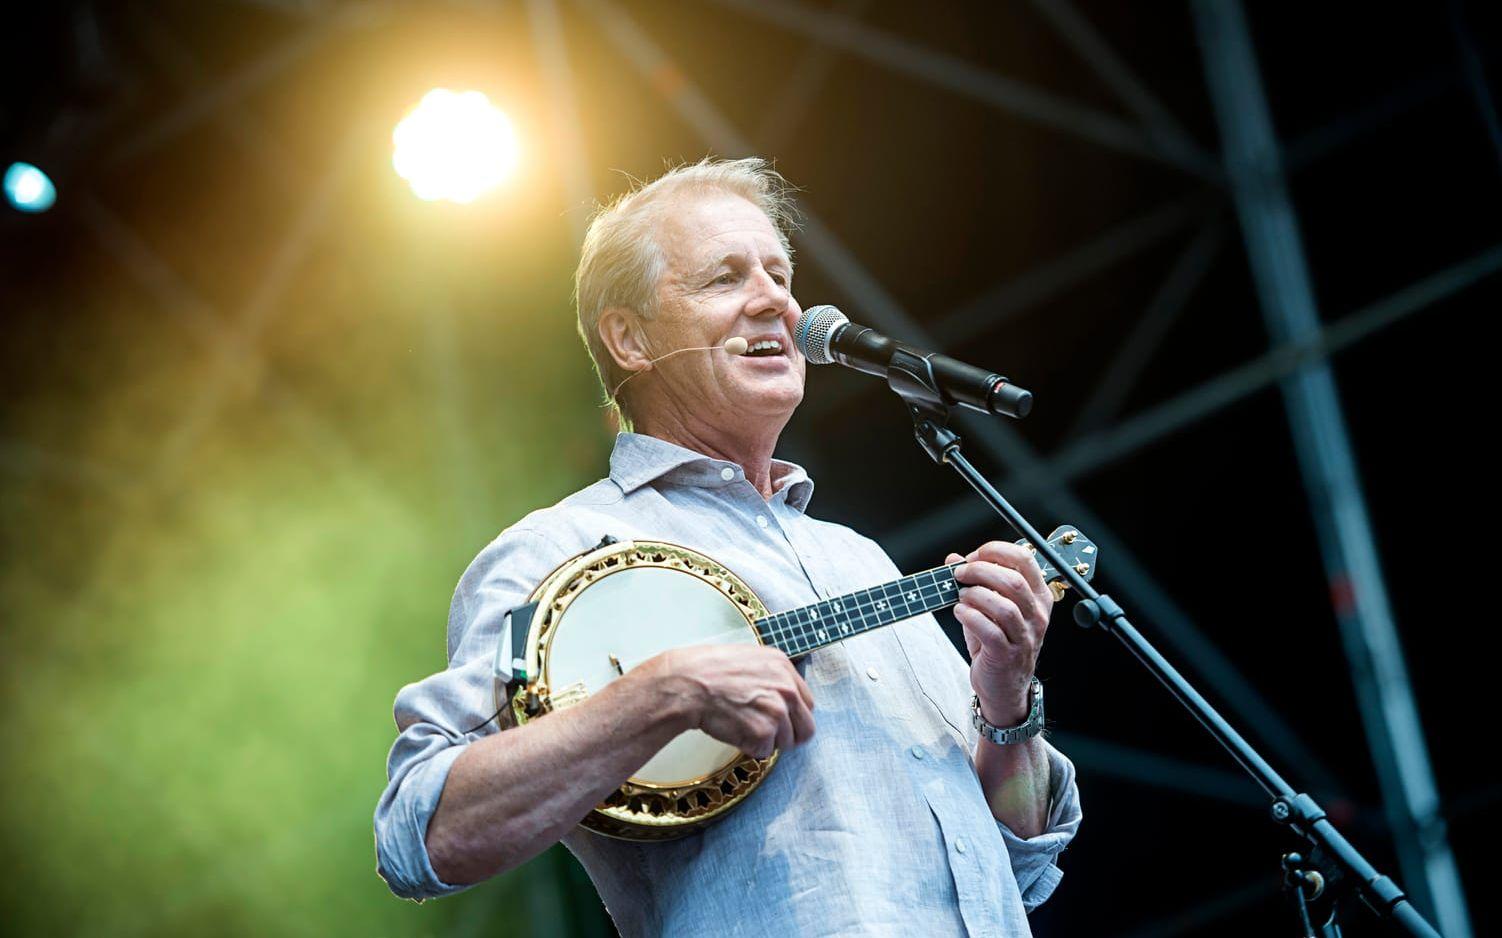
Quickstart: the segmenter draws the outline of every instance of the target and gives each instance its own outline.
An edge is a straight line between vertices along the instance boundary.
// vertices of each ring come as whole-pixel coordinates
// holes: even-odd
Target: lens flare
[[[393,164],[398,175],[407,181],[418,198],[428,201],[444,200],[468,204],[512,174],[519,160],[519,142],[510,120],[479,91],[455,91],[441,88],[430,91],[397,125],[393,134],[394,149]]]
[[[19,211],[30,213],[44,212],[54,204],[57,192],[50,178],[39,168],[29,163],[15,162],[6,170],[3,180],[3,187],[7,199],[13,207]]]

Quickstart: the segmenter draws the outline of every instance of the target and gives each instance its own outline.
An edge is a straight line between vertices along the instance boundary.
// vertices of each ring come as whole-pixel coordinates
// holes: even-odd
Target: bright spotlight
[[[433,89],[398,124],[393,132],[394,149],[393,164],[398,175],[407,180],[415,194],[421,199],[470,203],[512,173],[519,160],[519,143],[510,120],[479,91],[458,92],[446,89]]]
[[[57,192],[51,180],[42,170],[28,163],[17,162],[10,165],[3,178],[3,186],[7,200],[18,211],[30,213],[44,212],[54,204]]]

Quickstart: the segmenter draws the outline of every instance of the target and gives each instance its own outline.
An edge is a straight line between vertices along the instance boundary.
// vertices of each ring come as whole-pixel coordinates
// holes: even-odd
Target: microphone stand
[[[1147,670],[1162,683],[1271,798],[1270,816],[1308,843],[1305,853],[1291,852],[1281,858],[1285,887],[1293,892],[1304,938],[1340,938],[1336,899],[1352,888],[1377,915],[1410,935],[1439,938],[1438,932],[1421,916],[1398,885],[1373,867],[1329,820],[1320,805],[1308,794],[1296,792],[1170,663],[1136,630],[1117,601],[1097,590],[1054,552],[1045,539],[960,452],[961,439],[947,426],[954,401],[941,391],[941,384],[926,356],[899,346],[886,370],[887,383],[908,405],[919,445],[937,463],[950,466],[1063,576],[1079,597],[1072,615],[1081,628],[1098,628],[1116,637]]]

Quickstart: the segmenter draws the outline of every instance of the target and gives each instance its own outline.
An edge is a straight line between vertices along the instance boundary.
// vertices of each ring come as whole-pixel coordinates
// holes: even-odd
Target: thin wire
[[[627,382],[638,375],[650,370],[655,363],[683,352],[706,350],[725,350],[723,345],[679,349],[649,361],[647,366],[635,371],[617,384],[610,396],[612,401],[615,400],[621,387]]]

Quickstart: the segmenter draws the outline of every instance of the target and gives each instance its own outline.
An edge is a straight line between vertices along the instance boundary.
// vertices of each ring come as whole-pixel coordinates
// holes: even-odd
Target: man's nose
[[[791,296],[790,289],[779,283],[768,273],[761,271],[756,275],[757,291],[752,303],[752,314],[759,314],[774,312],[781,312],[788,307]]]

